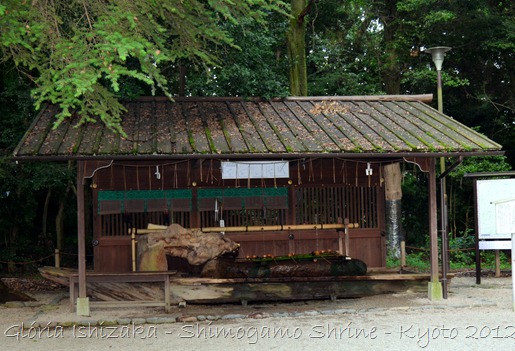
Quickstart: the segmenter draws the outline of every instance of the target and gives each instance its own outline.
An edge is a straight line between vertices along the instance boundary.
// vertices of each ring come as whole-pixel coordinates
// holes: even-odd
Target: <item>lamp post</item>
[[[437,73],[437,84],[438,106],[438,111],[442,113],[443,111],[442,85],[441,73],[442,65],[444,60],[445,54],[448,51],[452,49],[449,47],[439,46],[441,47],[436,47],[428,48],[423,51],[432,55],[432,59],[436,67]]]
[[[447,212],[447,199],[445,173],[445,157],[440,157],[440,169],[441,173],[440,180],[440,194],[441,212],[440,216],[441,220],[442,250],[442,286],[443,298],[447,300],[447,273],[449,268],[447,228],[448,217]],[[443,102],[442,85],[441,70],[445,55],[451,48],[449,47],[440,46],[426,49],[423,51],[431,55],[437,71],[437,89],[438,111],[443,114]]]

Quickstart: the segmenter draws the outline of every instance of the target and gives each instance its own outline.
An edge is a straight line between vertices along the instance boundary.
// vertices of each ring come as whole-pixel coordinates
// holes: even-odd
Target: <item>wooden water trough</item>
[[[87,272],[87,292],[91,299],[92,307],[162,306],[168,311],[171,305],[182,303],[203,304],[237,303],[283,301],[354,298],[391,293],[419,293],[426,292],[430,274],[397,272],[382,270],[369,272],[362,276],[308,277],[273,278],[244,278],[222,279],[177,276],[176,271],[158,272],[104,273]],[[78,273],[74,269],[43,267],[39,269],[43,277],[69,287],[70,295],[70,307],[73,311],[77,295]]]

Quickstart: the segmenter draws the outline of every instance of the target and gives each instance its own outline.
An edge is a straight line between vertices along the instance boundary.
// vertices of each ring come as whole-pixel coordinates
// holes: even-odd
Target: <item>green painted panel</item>
[[[180,205],[182,211],[191,210],[192,191],[189,189],[171,189],[169,190],[140,190],[118,191],[98,191],[98,214],[115,213],[115,207],[119,207],[119,212],[125,212],[126,202],[129,201],[134,207],[136,202],[133,200],[141,200],[141,211],[147,212],[149,201],[167,199],[167,208],[174,207],[173,200],[186,200],[188,204],[181,203]],[[161,207],[154,202],[151,204],[151,208]]]
[[[135,199],[160,199],[164,198],[169,199],[192,199],[192,191],[189,189],[171,189],[169,190],[137,190],[119,191],[115,191],[103,190],[98,192],[98,201],[118,200]]]
[[[198,189],[198,198],[210,198],[233,197],[247,197],[276,196],[280,197],[288,195],[288,188],[284,187],[278,188],[246,188],[210,189]]]

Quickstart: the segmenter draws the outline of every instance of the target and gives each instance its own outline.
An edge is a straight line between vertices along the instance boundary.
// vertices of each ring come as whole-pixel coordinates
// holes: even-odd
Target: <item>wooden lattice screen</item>
[[[296,220],[297,224],[310,223],[322,224],[337,223],[338,218],[348,218],[351,223],[359,223],[360,228],[375,228],[379,226],[378,217],[378,191],[376,187],[325,186],[327,187],[301,187],[296,189]]]
[[[102,236],[117,236],[130,235],[130,228],[146,228],[149,223],[168,225],[172,223],[177,223],[185,227],[190,227],[190,221],[192,205],[192,192],[188,189],[175,189],[171,190],[153,190],[139,191],[135,190],[125,191],[98,191],[98,207],[97,212],[100,216]]]
[[[220,226],[219,220],[223,219],[226,226],[243,226],[284,224],[288,207],[288,188],[284,187],[277,188],[241,188],[219,189],[199,189],[198,196],[201,226],[203,227]]]
[[[353,223],[358,223],[361,228],[379,228],[378,197],[379,191],[377,187],[331,186],[318,187],[307,185],[293,188],[235,188],[225,189],[215,188],[197,189],[197,208],[201,227],[220,226],[220,219],[224,220],[225,226],[286,225],[289,211],[293,211],[296,224],[314,223],[319,224],[337,223],[338,218],[347,218]],[[131,227],[145,228],[148,223],[167,225],[177,223],[185,227],[191,227],[192,207],[192,193],[165,191],[111,191],[107,192],[99,192],[98,205],[98,214],[101,219],[101,230],[103,236],[129,235]],[[295,206],[291,209],[288,202],[288,190],[294,191]]]

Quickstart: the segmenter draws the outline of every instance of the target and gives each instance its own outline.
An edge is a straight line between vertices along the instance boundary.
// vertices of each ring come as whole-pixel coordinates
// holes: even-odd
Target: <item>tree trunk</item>
[[[387,243],[387,253],[389,257],[400,258],[400,243],[403,239],[402,228],[402,217],[401,204],[402,194],[401,183],[402,175],[400,169],[400,163],[395,163],[384,166],[385,191],[386,199],[386,221]]]
[[[43,208],[42,219],[41,233],[40,235],[39,242],[45,247],[49,247],[48,231],[47,230],[48,216],[50,200],[52,195],[52,189],[48,189]]]
[[[399,28],[397,9],[397,0],[386,0],[384,11],[382,18],[384,27],[384,41],[386,49],[382,64],[382,80],[387,94],[399,94],[400,90],[401,74],[400,75],[401,69],[398,58],[399,54],[397,48],[398,44],[396,41],[396,35]]]
[[[389,257],[400,258],[400,243],[403,239],[402,226],[402,190],[401,186],[402,176],[399,163],[395,163],[384,167],[385,173],[386,203],[386,221],[387,243],[387,253]],[[386,0],[382,16],[384,28],[384,41],[386,49],[382,64],[382,80],[387,94],[392,95],[400,94],[401,70],[398,60],[399,53],[397,47],[396,36],[399,26],[397,8],[398,0]]]
[[[313,1],[309,1],[309,6],[307,0],[292,0],[291,5],[292,17],[287,35],[287,44],[290,69],[290,94],[293,96],[307,96],[308,92],[307,85],[306,48],[305,38],[306,27],[305,18]]]
[[[11,225],[9,235],[9,247],[8,249],[9,255],[11,259],[15,257],[16,257],[17,252],[16,247],[17,236],[18,238],[19,227],[17,219],[15,217],[14,223]],[[13,273],[17,270],[16,269],[14,261],[9,260],[8,265],[8,273]]]
[[[66,200],[66,196],[68,193],[69,186],[64,197],[63,195],[60,200],[58,210],[56,216],[56,224],[55,222],[56,230],[56,248],[60,250],[61,251],[63,247],[64,229],[64,212]]]

